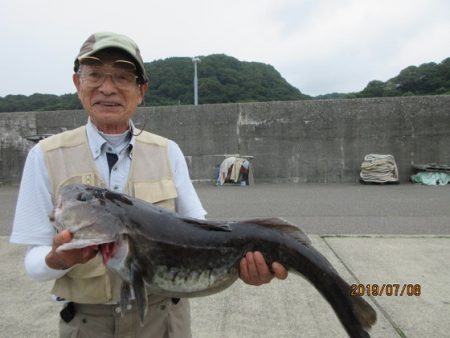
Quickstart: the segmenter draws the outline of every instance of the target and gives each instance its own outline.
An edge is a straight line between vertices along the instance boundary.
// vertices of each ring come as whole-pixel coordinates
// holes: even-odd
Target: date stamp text
[[[397,283],[387,284],[380,284],[374,283],[372,284],[352,284],[350,292],[351,296],[409,296],[421,296],[422,288],[420,284],[401,284]]]

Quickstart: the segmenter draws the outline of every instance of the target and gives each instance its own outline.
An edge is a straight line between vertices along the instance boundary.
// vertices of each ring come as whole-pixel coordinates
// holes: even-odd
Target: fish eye
[[[93,197],[92,193],[84,192],[82,192],[78,194],[77,199],[77,200],[85,202],[86,201],[88,201],[92,199]]]

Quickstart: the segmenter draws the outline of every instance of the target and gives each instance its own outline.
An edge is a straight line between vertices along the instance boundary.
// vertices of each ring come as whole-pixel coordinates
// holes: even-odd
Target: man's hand
[[[95,257],[99,249],[95,247],[89,247],[64,251],[57,252],[56,250],[59,246],[72,240],[72,234],[68,230],[64,230],[54,236],[53,240],[52,249],[46,257],[45,261],[48,266],[53,269],[63,270],[71,267],[76,264],[80,264],[85,263],[94,257]]]
[[[276,262],[272,263],[272,267],[273,275],[263,256],[260,252],[256,251],[254,252],[248,252],[242,259],[240,263],[240,278],[246,283],[252,285],[260,285],[268,283],[275,277],[279,279],[283,279],[287,278],[288,272],[282,265]]]

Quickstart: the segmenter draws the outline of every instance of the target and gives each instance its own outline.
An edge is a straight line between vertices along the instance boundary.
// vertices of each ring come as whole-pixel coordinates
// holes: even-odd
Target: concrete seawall
[[[450,163],[450,96],[412,97],[338,100],[297,101],[189,106],[145,107],[139,109],[134,119],[137,126],[172,139],[178,143],[184,152],[189,164],[192,180],[210,180],[214,178],[215,166],[219,164],[225,154],[253,155],[255,181],[275,182],[280,181],[307,182],[357,182],[363,156],[370,153],[393,154],[399,169],[401,181],[407,181],[413,172],[411,163]],[[56,133],[82,125],[86,120],[86,113],[82,111],[58,111],[50,112],[0,113],[0,182],[18,182],[27,152],[34,143],[26,140],[27,136],[46,133]]]

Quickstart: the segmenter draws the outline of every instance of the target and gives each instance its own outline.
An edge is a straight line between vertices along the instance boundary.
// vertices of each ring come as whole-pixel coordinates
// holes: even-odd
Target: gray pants
[[[68,324],[61,319],[59,329],[61,338],[123,338],[127,337],[140,338],[191,338],[190,317],[190,309],[188,300],[182,299],[175,305],[171,299],[166,299],[157,303],[150,304],[142,327],[141,325],[135,304],[132,301],[132,307],[128,310],[122,316],[117,305],[105,305],[75,304],[76,315]]]

